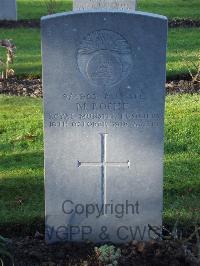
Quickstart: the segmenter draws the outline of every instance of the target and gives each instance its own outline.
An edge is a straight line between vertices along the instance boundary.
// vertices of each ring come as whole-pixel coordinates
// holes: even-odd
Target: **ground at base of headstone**
[[[140,242],[134,241],[127,244],[119,245],[115,248],[120,248],[120,256],[118,260],[118,264],[107,264],[100,261],[94,245],[89,243],[85,244],[69,243],[65,243],[49,245],[46,244],[41,234],[37,233],[33,239],[33,237],[19,238],[14,240],[13,243],[15,258],[15,265],[20,266],[49,266],[76,265],[85,266],[124,265],[149,266],[164,265],[179,266],[186,265],[191,266],[200,265],[200,260],[198,260],[196,256],[198,252],[196,244],[186,243],[183,244],[177,241],[160,241]]]
[[[0,21],[0,28],[18,28],[22,27],[31,28],[39,28],[40,26],[40,20],[34,19],[30,20],[26,20],[10,21],[6,20]]]
[[[42,97],[42,87],[41,80],[38,78],[29,79],[27,78],[18,78],[14,77],[3,81],[0,80],[0,94],[2,94],[12,95],[19,96]],[[181,80],[168,81],[166,84],[166,91],[168,94],[183,93],[199,93],[200,91],[200,82],[195,83],[189,80],[183,79],[179,79]]]

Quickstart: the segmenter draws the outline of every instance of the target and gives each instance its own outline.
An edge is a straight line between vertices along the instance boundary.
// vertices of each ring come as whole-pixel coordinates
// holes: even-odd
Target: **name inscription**
[[[140,88],[134,93],[129,91],[130,87],[124,92],[119,88],[115,93],[106,92],[101,95],[97,92],[83,93],[79,93],[69,92],[65,93],[61,96],[63,99],[65,104],[68,105],[67,108],[71,112],[56,112],[48,113],[48,127],[53,128],[66,128],[70,127],[75,128],[138,128],[152,128],[161,127],[163,122],[163,113],[141,112],[133,112],[132,106],[144,105],[146,98],[144,94]],[[138,110],[141,108],[135,108]]]

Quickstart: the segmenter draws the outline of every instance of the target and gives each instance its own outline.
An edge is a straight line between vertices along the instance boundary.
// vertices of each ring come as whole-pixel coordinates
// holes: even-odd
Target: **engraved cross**
[[[102,133],[100,134],[101,138],[101,161],[99,162],[82,162],[78,161],[78,167],[101,167],[101,199],[102,205],[105,205],[107,201],[107,189],[106,185],[107,177],[107,167],[125,167],[130,168],[130,160],[129,160],[125,162],[111,162],[107,161],[107,138],[108,134],[106,133]]]

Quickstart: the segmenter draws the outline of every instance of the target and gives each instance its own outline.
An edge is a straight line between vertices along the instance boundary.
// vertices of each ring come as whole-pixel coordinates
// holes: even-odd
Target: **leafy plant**
[[[4,239],[1,235],[0,237],[0,266],[3,266],[12,265],[14,266],[14,261],[12,254],[11,256],[10,247],[11,241],[9,239],[5,238]]]
[[[10,68],[10,64],[13,64],[15,53],[16,46],[8,39],[3,39],[5,40],[0,40],[0,47],[4,48],[6,52],[6,57],[5,61],[2,56],[2,59],[0,56],[0,65],[2,65],[4,70],[2,71],[1,76],[2,80],[5,79],[6,79],[14,74],[14,70]]]
[[[56,13],[61,4],[58,0],[43,0],[43,2],[46,8],[49,15],[52,14]]]
[[[112,245],[104,245],[100,247],[95,247],[95,251],[97,258],[99,261],[100,265],[112,266],[116,266],[118,265],[118,261],[121,255],[121,250],[119,248],[117,249]]]

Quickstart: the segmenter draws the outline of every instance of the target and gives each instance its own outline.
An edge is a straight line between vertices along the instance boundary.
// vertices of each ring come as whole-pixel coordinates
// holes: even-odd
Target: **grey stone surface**
[[[135,239],[141,240],[150,238],[154,235],[148,229],[148,224],[157,227],[162,226],[163,190],[163,138],[164,118],[167,26],[167,19],[161,16],[138,12],[81,12],[75,13],[71,12],[42,18],[42,44],[43,66],[44,106],[45,149],[45,190],[46,212],[46,239],[48,243],[67,240],[72,241],[83,241],[87,239],[97,242],[111,241],[116,242],[125,242]]]
[[[113,9],[120,10],[135,10],[136,2],[136,0],[74,0],[73,3],[73,10],[76,11],[80,11],[92,9],[110,9],[115,10]]]
[[[17,20],[17,13],[16,4],[16,0],[0,0],[0,20],[15,20],[13,21]]]

